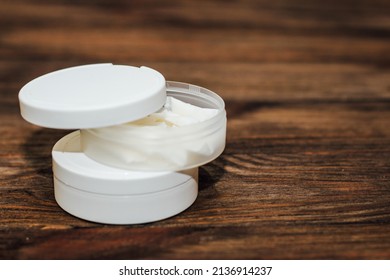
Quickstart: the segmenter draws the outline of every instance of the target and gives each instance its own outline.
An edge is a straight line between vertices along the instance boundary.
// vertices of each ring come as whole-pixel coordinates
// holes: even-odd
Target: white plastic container
[[[226,116],[223,100],[216,94],[204,88],[177,82],[166,82],[163,76],[155,70],[145,67],[137,67],[106,64],[97,64],[69,68],[53,72],[40,77],[25,85],[19,93],[21,113],[26,120],[34,124],[51,128],[82,129],[66,136],[57,142],[52,151],[55,195],[56,200],[63,209],[77,217],[96,222],[112,224],[129,224],[151,222],[170,217],[183,211],[196,200],[198,187],[198,166],[213,160],[221,154],[225,146],[226,130]],[[180,127],[135,127],[126,123],[143,118],[161,108],[164,104],[167,95],[199,107],[217,109],[217,114],[211,118],[201,122]]]
[[[157,221],[177,214],[189,207],[196,199],[198,191],[198,168],[177,172],[140,172],[124,170],[103,165],[89,158],[81,151],[79,131],[75,131],[59,140],[52,150],[55,196],[57,203],[66,211],[78,217],[91,221],[110,224],[133,224]]]

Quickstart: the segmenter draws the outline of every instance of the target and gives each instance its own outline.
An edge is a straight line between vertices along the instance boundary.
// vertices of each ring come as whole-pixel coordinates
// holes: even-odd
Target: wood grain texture
[[[307,0],[249,1],[116,1],[100,0],[92,1],[5,0],[0,3],[0,257],[4,259],[390,259],[390,3],[386,1],[311,1]],[[78,219],[62,211],[54,200],[50,152],[54,143],[68,132],[41,128],[28,124],[19,115],[17,93],[26,82],[44,73],[70,66],[107,61],[120,64],[146,65],[161,71],[167,79],[197,84],[215,90],[225,99],[228,116],[227,147],[222,156],[201,168],[199,198],[189,209],[174,217],[151,224],[128,226],[111,226],[92,223]]]

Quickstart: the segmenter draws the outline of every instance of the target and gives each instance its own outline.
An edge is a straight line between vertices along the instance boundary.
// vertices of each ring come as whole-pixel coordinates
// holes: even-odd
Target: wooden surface
[[[247,1],[53,1],[1,0],[0,8],[0,258],[7,259],[267,259],[390,259],[390,1],[313,1],[309,0]],[[228,116],[227,146],[223,156],[201,168],[199,198],[188,210],[170,219],[145,225],[129,226],[109,226],[83,221],[62,211],[54,200],[50,151],[55,142],[69,132],[35,127],[20,118],[17,96],[19,89],[30,80],[45,73],[65,67],[99,62],[134,65],[146,65],[162,72],[167,79],[197,84],[218,92],[225,99]]]

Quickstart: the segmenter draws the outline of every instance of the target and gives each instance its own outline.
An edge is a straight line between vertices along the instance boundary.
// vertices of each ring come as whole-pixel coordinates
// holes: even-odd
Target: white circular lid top
[[[178,172],[141,172],[125,170],[104,165],[97,162],[89,158],[81,151],[80,144],[80,134],[78,130],[67,135],[58,141],[53,148],[52,152],[54,176],[68,186],[88,192],[113,195],[135,195],[153,193],[176,187],[190,180],[197,172],[196,168]]]
[[[29,82],[20,90],[19,95],[21,114],[25,120],[37,125],[50,128],[68,129],[95,128],[121,124],[142,118],[158,110],[164,105],[166,98],[166,86],[164,77],[158,72],[148,67],[138,67],[108,64],[95,64],[68,68],[46,74]]]

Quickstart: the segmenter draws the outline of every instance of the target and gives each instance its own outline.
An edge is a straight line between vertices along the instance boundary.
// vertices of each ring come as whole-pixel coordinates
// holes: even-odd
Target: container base
[[[66,184],[54,177],[54,184],[55,198],[60,207],[67,212],[75,216],[89,221],[107,224],[138,224],[152,222],[168,218],[182,212],[193,204],[197,197],[198,191],[198,187],[197,178],[192,178],[180,185],[172,188],[157,192],[137,195],[109,195],[86,192],[70,186]]]

